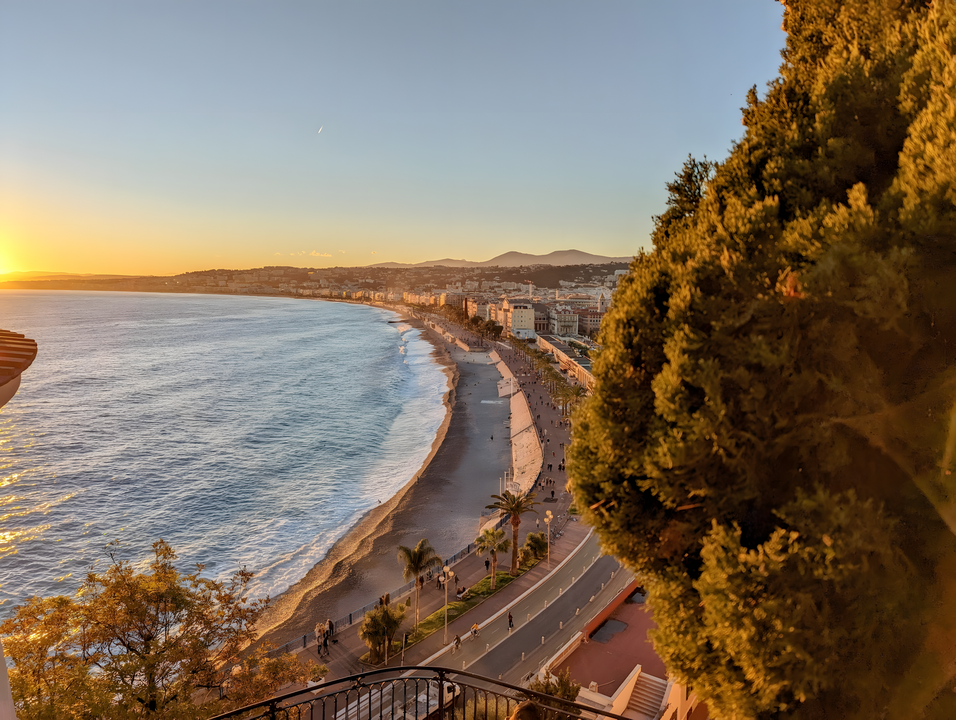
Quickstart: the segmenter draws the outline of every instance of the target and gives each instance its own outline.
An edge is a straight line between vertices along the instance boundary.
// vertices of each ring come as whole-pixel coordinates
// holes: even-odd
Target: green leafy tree
[[[864,0],[788,0],[784,17],[788,35],[781,72],[762,97],[753,89],[743,110],[744,134],[719,166],[689,160],[669,190],[668,210],[656,220],[653,250],[636,256],[602,325],[593,394],[576,413],[567,462],[576,504],[601,537],[605,547],[643,577],[658,626],[654,643],[673,675],[699,692],[716,718],[824,717],[867,718],[903,710],[936,718],[956,678],[956,635],[945,617],[956,612],[956,589],[946,583],[956,555],[956,432],[956,368],[949,345],[956,332],[956,61],[956,3]]]
[[[398,561],[403,564],[403,580],[415,580],[415,628],[419,625],[420,611],[420,591],[424,581],[423,575],[428,569],[441,566],[442,561],[430,544],[428,540],[423,538],[412,548],[400,545],[398,549]]]
[[[505,531],[501,529],[486,528],[476,539],[475,542],[479,554],[488,554],[491,559],[491,590],[495,590],[497,572],[498,554],[501,552],[507,552],[511,547],[511,541],[505,537]]]
[[[571,679],[570,668],[566,668],[554,675],[549,669],[542,677],[535,677],[528,683],[528,689],[575,702],[582,686]]]
[[[539,558],[544,557],[547,552],[548,546],[548,542],[545,533],[541,532],[529,532],[526,538],[522,549],[527,549],[530,555],[535,558]]]
[[[497,509],[510,516],[510,522],[512,530],[512,548],[513,548],[510,572],[512,576],[517,575],[518,561],[517,557],[519,548],[518,541],[521,515],[531,512],[538,512],[533,508],[541,503],[535,502],[536,493],[529,493],[525,495],[518,495],[509,491],[505,491],[500,495],[491,495],[496,502],[485,507],[489,509]]]
[[[13,665],[10,677],[18,718],[159,717],[205,717],[274,693],[283,684],[319,679],[327,668],[313,664],[303,665],[292,654],[268,659],[265,647],[251,654],[244,651],[256,636],[253,625],[269,601],[246,602],[246,589],[252,574],[242,569],[226,582],[203,579],[201,564],[193,573],[183,574],[175,568],[176,553],[161,540],[153,545],[154,556],[147,569],[140,573],[128,562],[115,559],[104,573],[89,572],[76,597],[31,598],[0,626],[6,652]]]
[[[581,685],[573,680],[569,668],[565,669],[554,674],[548,669],[542,677],[535,676],[528,684],[528,689],[533,691],[542,693],[565,700],[575,701],[581,689]],[[548,700],[540,698],[535,698],[534,702],[548,708],[572,710],[577,713],[570,705],[554,700]],[[559,720],[566,719],[572,717],[563,713],[550,713]]]
[[[368,611],[367,611],[359,628],[359,636],[369,649],[369,662],[375,664],[388,661],[389,649],[405,617],[405,607],[401,605],[394,606],[383,603]]]

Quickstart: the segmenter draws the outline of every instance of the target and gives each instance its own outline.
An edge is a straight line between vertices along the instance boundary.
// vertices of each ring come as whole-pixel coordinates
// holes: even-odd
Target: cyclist
[[[476,622],[471,628],[471,632],[473,636],[473,638],[477,638],[480,634],[480,630],[479,626]]]
[[[455,635],[454,642],[453,652],[461,649],[461,643],[462,643],[461,639],[459,635]]]

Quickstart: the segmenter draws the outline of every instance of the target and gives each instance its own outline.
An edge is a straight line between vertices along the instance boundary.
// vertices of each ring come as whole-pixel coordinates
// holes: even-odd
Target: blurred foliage
[[[761,98],[753,88],[743,111],[744,135],[719,165],[690,158],[669,186],[668,210],[655,219],[654,249],[635,257],[602,327],[594,394],[577,413],[568,464],[576,503],[609,550],[641,576],[658,623],[654,644],[674,678],[694,688],[716,718],[793,718],[948,717],[956,669],[956,476],[952,476],[956,440],[956,2],[788,0],[784,19],[788,37],[779,76]]]
[[[246,602],[245,591],[252,574],[241,569],[227,583],[201,578],[202,565],[192,574],[181,574],[175,567],[176,554],[168,544],[160,540],[153,545],[154,557],[143,573],[111,553],[112,563],[104,573],[90,572],[75,597],[31,598],[0,626],[6,655],[14,663],[9,672],[17,716],[21,720],[48,718],[141,717],[186,718],[207,717],[269,697],[281,687],[296,682],[317,681],[327,673],[327,667],[311,663],[304,665],[291,653],[269,658],[266,648],[243,652],[256,637],[252,626],[269,601]]]
[[[532,679],[528,685],[528,689],[568,700],[575,701],[581,688],[580,684],[572,681],[569,667],[553,675],[549,670],[543,676]]]

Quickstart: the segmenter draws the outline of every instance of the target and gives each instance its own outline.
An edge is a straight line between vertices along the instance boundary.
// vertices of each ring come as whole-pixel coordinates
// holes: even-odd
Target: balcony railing
[[[527,700],[533,703],[541,720],[628,720],[620,715],[522,688],[468,672],[435,667],[406,667],[375,670],[289,693],[217,716],[211,720],[267,718],[271,720],[507,720],[521,702]]]

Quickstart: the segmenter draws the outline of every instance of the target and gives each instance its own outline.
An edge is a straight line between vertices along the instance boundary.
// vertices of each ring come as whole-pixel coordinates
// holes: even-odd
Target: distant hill
[[[471,261],[446,258],[446,259],[416,263],[399,263],[393,262],[379,263],[368,266],[379,268],[402,268],[435,266],[458,267],[514,267],[534,265],[549,265],[554,266],[600,264],[615,263],[629,263],[634,257],[610,257],[596,255],[576,250],[553,251],[545,255],[535,255],[513,251],[502,254],[486,261]]]

